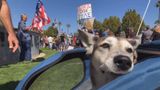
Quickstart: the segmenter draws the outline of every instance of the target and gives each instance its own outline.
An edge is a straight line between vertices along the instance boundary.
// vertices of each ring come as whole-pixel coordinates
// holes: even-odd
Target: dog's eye
[[[106,48],[110,48],[110,45],[107,43],[103,43],[105,44],[100,45],[101,47]]]
[[[133,52],[132,48],[128,48],[125,50],[129,53],[132,53]]]

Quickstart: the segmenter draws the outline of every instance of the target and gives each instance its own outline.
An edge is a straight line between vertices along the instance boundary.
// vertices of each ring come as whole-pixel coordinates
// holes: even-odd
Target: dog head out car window
[[[89,55],[90,53],[91,55],[94,49],[94,45],[98,43],[100,42],[98,41],[102,41],[106,38],[109,38],[107,37],[101,37],[99,38],[92,34],[85,31],[79,30],[79,37],[83,45],[87,51],[87,52],[85,53]],[[126,39],[133,47],[135,50],[137,48],[140,43],[141,45],[141,35],[137,36],[136,38],[132,39]]]

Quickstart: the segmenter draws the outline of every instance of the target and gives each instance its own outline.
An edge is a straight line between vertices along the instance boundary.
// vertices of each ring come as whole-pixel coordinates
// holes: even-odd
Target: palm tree
[[[158,19],[156,22],[156,23],[160,23],[160,0],[158,0],[156,4],[156,6],[159,10]]]
[[[67,34],[69,34],[69,30],[71,26],[72,25],[68,24],[66,25],[67,29]]]
[[[61,28],[62,24],[61,22],[58,22],[59,30],[59,32],[61,32]]]

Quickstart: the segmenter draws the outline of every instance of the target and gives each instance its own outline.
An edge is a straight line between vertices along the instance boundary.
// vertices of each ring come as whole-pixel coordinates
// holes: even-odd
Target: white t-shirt
[[[48,37],[48,42],[51,43],[52,43],[53,39],[52,37]]]

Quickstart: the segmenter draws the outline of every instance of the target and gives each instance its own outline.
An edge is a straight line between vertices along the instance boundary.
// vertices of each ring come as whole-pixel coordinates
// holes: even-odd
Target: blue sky
[[[120,20],[123,17],[125,12],[129,9],[136,9],[136,10],[141,16],[142,17],[146,7],[148,0],[42,0],[43,3],[45,7],[46,11],[48,15],[52,20],[57,19],[57,20],[62,22],[63,27],[62,27],[65,32],[66,30],[66,24],[71,24],[71,31],[69,32],[74,32],[76,31],[78,27],[77,22],[77,10],[78,6],[79,6],[86,3],[92,3],[93,15],[97,20],[102,21],[110,16],[116,16],[120,17]],[[12,19],[14,27],[17,27],[20,20],[20,15],[23,13],[27,14],[28,18],[27,25],[28,27],[30,25],[35,13],[36,1],[38,0],[8,0],[8,3],[10,7],[11,11]],[[146,24],[150,25],[152,27],[154,26],[154,22],[157,20],[158,16],[158,10],[155,6],[155,4],[157,0],[151,0],[151,4],[150,5],[147,13],[144,20]],[[45,29],[50,25],[46,26],[43,28]]]

